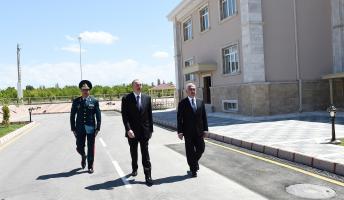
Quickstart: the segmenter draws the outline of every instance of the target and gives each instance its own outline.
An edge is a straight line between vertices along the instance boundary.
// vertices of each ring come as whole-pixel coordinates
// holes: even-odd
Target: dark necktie
[[[139,111],[141,111],[140,98],[140,96],[138,96],[136,97],[137,103],[137,105],[136,105]]]
[[[194,101],[194,98],[192,98],[192,107],[194,112],[196,112],[197,109]]]

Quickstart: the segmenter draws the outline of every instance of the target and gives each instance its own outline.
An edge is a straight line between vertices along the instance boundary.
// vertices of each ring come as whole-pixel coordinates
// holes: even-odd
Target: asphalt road
[[[134,178],[127,176],[131,171],[131,162],[128,143],[124,135],[124,130],[120,116],[113,112],[105,112],[103,116],[102,130],[97,138],[96,144],[95,173],[91,175],[80,169],[80,158],[75,149],[75,139],[70,131],[68,114],[33,116],[38,126],[23,135],[8,145],[0,147],[0,200],[6,200],[23,199],[27,200],[48,199],[132,199],[157,199],[161,200],[196,199],[231,199],[236,200],[283,199],[302,199],[286,192],[286,186],[305,183],[328,187],[336,192],[336,196],[331,199],[344,199],[344,187],[336,182],[332,183],[327,180],[297,171],[287,166],[281,166],[256,157],[252,157],[233,150],[231,146],[222,144],[218,145],[211,141],[207,142],[206,151],[202,159],[199,173],[197,178],[190,178],[187,173],[188,167],[186,161],[183,142],[177,139],[176,133],[157,127],[150,142],[150,151],[153,170],[151,174],[156,183],[151,187],[145,185],[142,167],[139,163],[139,175]]]

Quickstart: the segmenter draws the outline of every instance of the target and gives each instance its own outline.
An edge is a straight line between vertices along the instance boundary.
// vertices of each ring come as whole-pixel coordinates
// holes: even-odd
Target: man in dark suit
[[[99,102],[94,98],[90,96],[90,90],[92,89],[92,85],[90,81],[86,80],[82,80],[79,84],[82,96],[77,98],[73,100],[70,117],[70,121],[71,129],[74,134],[76,138],[77,151],[81,156],[81,167],[84,169],[86,166],[86,158],[88,162],[88,173],[94,173],[93,165],[94,161],[95,142],[95,138],[100,130],[101,120],[101,113],[99,107]],[[88,148],[86,157],[85,151],[85,143],[87,137],[87,146]]]
[[[177,122],[178,136],[181,140],[185,137],[185,144],[187,160],[191,173],[191,177],[197,177],[197,171],[199,170],[199,166],[198,162],[200,159],[205,149],[204,137],[207,137],[208,131],[207,114],[206,116],[205,106],[202,100],[195,98],[196,94],[196,87],[192,82],[186,85],[186,90],[188,97],[184,98],[186,99],[181,100],[178,106],[177,118]]]
[[[142,83],[137,79],[132,82],[133,92],[127,95],[122,98],[122,103],[121,107],[123,123],[126,131],[125,135],[128,139],[132,161],[132,176],[137,176],[137,172],[138,166],[137,162],[138,158],[138,143],[140,143],[141,152],[146,184],[150,186],[154,183],[151,177],[151,165],[148,148],[149,143],[149,139],[151,138],[153,130],[152,109],[150,96],[141,93],[142,87]]]

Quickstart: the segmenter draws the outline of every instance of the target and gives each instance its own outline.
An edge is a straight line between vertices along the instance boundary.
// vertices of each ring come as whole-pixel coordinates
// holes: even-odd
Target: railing
[[[76,96],[67,96],[45,97],[24,97],[21,102],[17,99],[6,99],[6,103],[10,104],[11,105],[16,105],[20,104],[29,105],[50,104],[67,103],[69,103],[73,101],[73,99],[77,98],[78,96],[74,95]],[[173,96],[163,97],[158,97],[152,96],[152,109],[155,110],[160,110],[172,108],[175,108],[176,104],[175,103],[175,99]],[[106,101],[120,101],[122,97],[127,94],[105,94],[101,95],[91,95],[93,96],[101,102]],[[1,98],[0,100],[0,106],[3,101]]]
[[[7,101],[5,102],[11,105],[16,104],[32,105],[39,104],[66,103],[72,102],[75,98],[79,97],[78,95],[74,95],[72,96],[63,96],[43,97],[24,97],[21,101],[16,98],[9,99],[3,100],[5,99],[0,99],[0,103],[1,102]],[[100,101],[112,101],[119,100],[126,94],[104,94],[100,95],[92,95]]]
[[[175,102],[175,98],[174,97],[170,97],[168,98],[152,98],[152,109],[155,110],[162,110],[166,109],[175,108],[176,106]]]

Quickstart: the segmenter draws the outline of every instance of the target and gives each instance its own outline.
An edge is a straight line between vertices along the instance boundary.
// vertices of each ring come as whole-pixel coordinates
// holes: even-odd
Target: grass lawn
[[[0,125],[0,137],[4,136],[9,133],[24,126],[26,124],[11,124],[10,126],[6,127],[2,125]]]
[[[341,144],[339,145],[344,146],[344,138],[342,138],[338,140],[342,141],[341,142]]]

